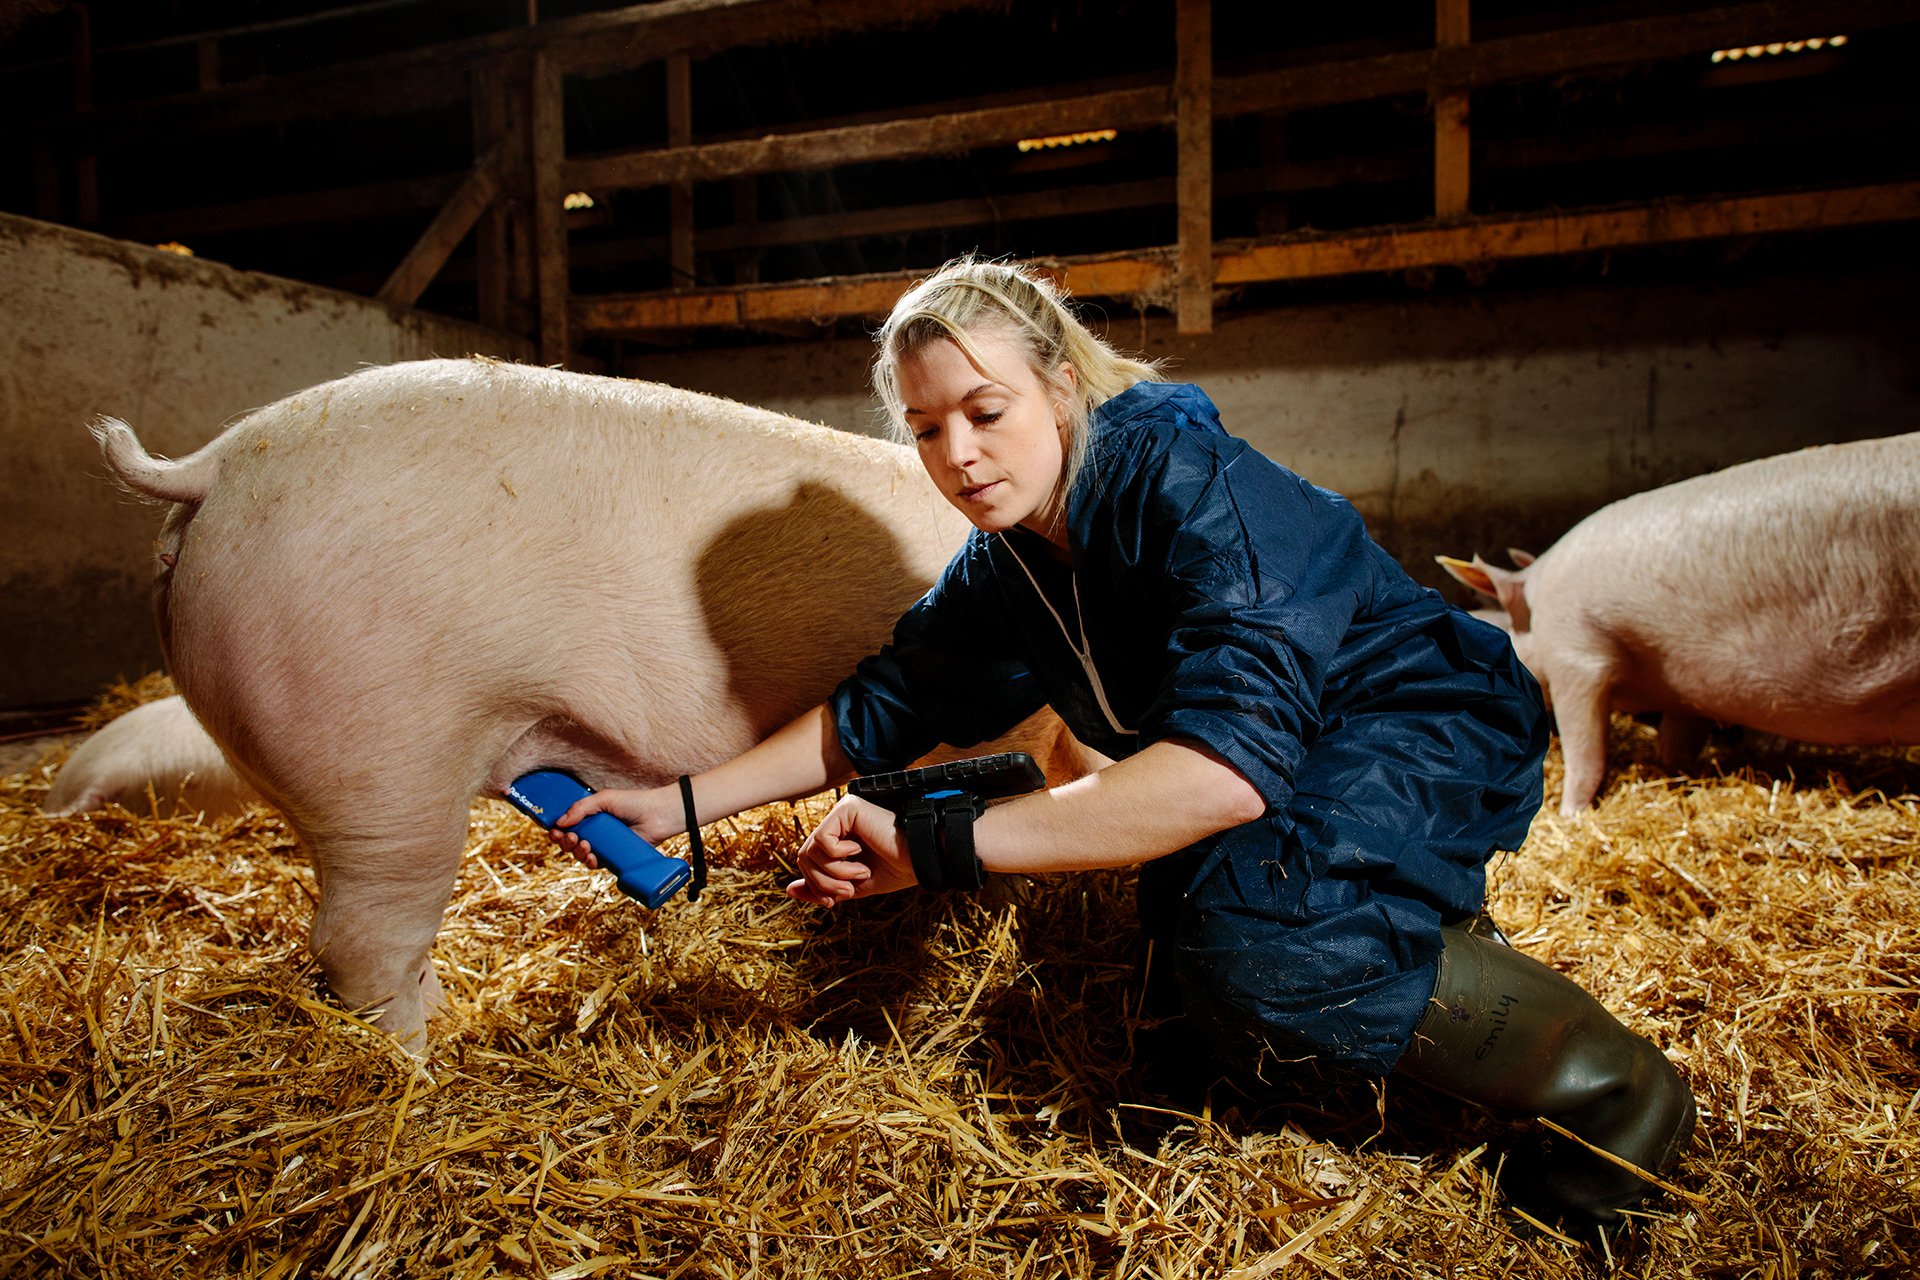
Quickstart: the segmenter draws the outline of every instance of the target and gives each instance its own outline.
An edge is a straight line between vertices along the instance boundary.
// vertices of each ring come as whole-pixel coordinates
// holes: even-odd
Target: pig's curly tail
[[[89,427],[101,448],[103,457],[115,480],[130,492],[152,499],[198,505],[209,493],[218,470],[218,461],[212,450],[203,450],[178,461],[157,458],[148,453],[131,428],[123,421],[110,417],[102,417]]]

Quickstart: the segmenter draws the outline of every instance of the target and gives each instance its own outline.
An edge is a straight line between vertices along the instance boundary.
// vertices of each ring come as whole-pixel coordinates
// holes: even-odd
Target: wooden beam
[[[1845,0],[1828,6],[1758,3],[1670,17],[1638,19],[1469,44],[1213,78],[1214,117],[1285,111],[1415,93],[1439,96],[1480,87],[1710,51],[1727,43],[1749,44],[1769,33],[1880,25],[1911,18],[1911,0]],[[569,160],[567,181],[577,188],[636,188],[873,161],[955,154],[1031,136],[1106,128],[1134,129],[1172,126],[1175,116],[1171,87],[1151,85],[1010,106],[941,110],[908,119],[779,133],[751,139],[616,153]]]
[[[483,158],[469,178],[460,186],[375,295],[378,300],[405,306],[414,304],[492,202],[499,188],[500,155],[497,149]]]
[[[565,365],[571,348],[568,327],[568,250],[564,218],[562,170],[565,158],[563,72],[556,60],[538,53],[533,60],[530,94],[530,121],[532,161],[533,257],[537,302],[540,361],[549,365]]]
[[[1150,300],[1165,301],[1175,270],[1175,251],[1148,251],[1136,254],[1119,254],[1085,258],[1038,260],[1028,264],[1054,279],[1074,297],[1130,298],[1143,306]]]
[[[1077,217],[1120,210],[1174,205],[1176,198],[1175,179],[1169,177],[1126,183],[1060,189],[1002,197],[979,197],[917,205],[790,218],[761,223],[746,221],[703,229],[700,241],[703,251],[715,254],[971,225],[1006,224],[1049,218]],[[1238,171],[1215,175],[1215,193],[1226,196],[1327,188],[1349,182],[1403,181],[1416,175],[1419,166],[1413,153],[1373,157],[1322,165],[1295,165],[1282,172]],[[664,236],[574,246],[569,255],[576,268],[604,268],[660,258],[667,250]]]
[[[1659,17],[1643,17],[1473,42],[1462,48],[1422,50],[1270,70],[1216,81],[1216,115],[1224,116],[1362,101],[1382,97],[1487,87],[1705,54],[1720,48],[1800,38],[1811,31],[1860,31],[1913,22],[1911,0],[1837,0],[1833,3],[1750,3]]]
[[[1874,186],[1757,196],[1681,200],[1609,210],[1476,220],[1459,226],[1411,228],[1307,238],[1221,251],[1216,276],[1222,285],[1271,282],[1433,266],[1456,265],[1662,245],[1718,238],[1817,230],[1920,218],[1920,181]]]
[[[654,294],[575,298],[572,320],[581,333],[610,334],[722,327],[760,327],[799,322],[824,324],[841,317],[883,317],[906,290],[926,275],[925,271]],[[1037,260],[1028,264],[1054,279],[1078,297],[1128,296],[1167,288],[1172,276],[1171,252],[1146,257],[1128,256],[1066,260]]]
[[[697,58],[736,48],[820,41],[842,33],[921,26],[953,13],[969,11],[1003,12],[1006,0],[661,0],[545,25],[555,29],[543,38],[570,75],[586,78],[619,72],[659,60],[673,51]]]
[[[694,241],[694,189],[690,180],[672,183],[668,192],[668,266],[675,288],[695,284]],[[666,110],[669,148],[687,148],[692,142],[691,104],[691,60],[685,53],[669,55],[666,64]]]
[[[877,27],[922,24],[954,12],[1001,9],[1005,0],[657,0],[490,34],[202,92],[96,108],[64,126],[97,147],[134,145],[162,137],[205,134],[303,119],[377,116],[456,105],[463,100],[468,65],[505,58],[527,68],[534,53],[547,50],[565,74],[595,77],[658,61],[673,51],[700,57],[729,49],[808,40]]]
[[[1168,87],[1154,86],[1062,100],[930,115],[870,124],[801,131],[688,147],[656,149],[571,159],[566,166],[567,181],[576,188],[637,188],[765,173],[824,168],[847,163],[961,154],[977,147],[1013,142],[1021,138],[1111,128],[1133,128],[1171,123],[1173,102]]]
[[[1727,237],[1799,232],[1920,219],[1920,181],[1766,196],[1678,201],[1623,209],[1475,220],[1462,225],[1413,227],[1353,233],[1297,234],[1278,242],[1222,246],[1216,250],[1215,280],[1218,285],[1241,285],[1661,245]],[[804,321],[823,325],[836,319],[883,315],[923,271],[873,276],[648,295],[611,295],[575,299],[572,319],[581,332],[607,334]],[[1135,254],[1033,262],[1078,297],[1130,298],[1146,303],[1171,297],[1177,251],[1168,249]]]
[[[1436,216],[1444,222],[1464,219],[1469,211],[1469,179],[1470,143],[1468,120],[1470,95],[1465,89],[1437,93],[1433,98],[1434,128],[1434,204]],[[1470,23],[1469,0],[1435,0],[1437,50],[1464,49],[1469,43]]]
[[[1175,110],[1176,114],[1178,246],[1176,292],[1177,331],[1182,334],[1200,334],[1212,332],[1213,203],[1212,108],[1212,0],[1177,0],[1176,21]]]
[[[1673,123],[1494,141],[1475,148],[1481,173],[1613,159],[1675,154],[1765,143],[1780,146],[1857,131],[1877,131],[1893,137],[1920,127],[1920,112],[1906,105],[1841,110],[1777,112],[1720,120]],[[1173,178],[785,218],[757,223],[736,213],[736,224],[701,229],[702,247],[720,252],[917,231],[971,223],[988,224],[1173,204],[1177,198]],[[402,216],[439,208],[466,177],[453,173],[122,217],[108,223],[112,234],[133,240],[192,239],[226,231]],[[1420,176],[1426,157],[1410,149],[1318,163],[1290,162],[1261,174],[1250,171],[1215,173],[1216,195],[1304,192],[1348,184],[1410,181]],[[34,140],[53,202],[38,216],[57,221],[58,183],[50,147]],[[665,238],[655,237],[645,252],[656,259],[665,252]],[[619,260],[620,243],[599,247],[605,262]],[[585,266],[594,251],[576,250],[575,257]],[[743,177],[744,197],[751,197],[752,179]],[[515,192],[510,165],[504,192]],[[1261,231],[1264,237],[1287,229],[1277,227]]]
[[[719,253],[974,225],[1002,224],[1173,205],[1178,197],[1174,178],[1165,178],[813,215],[706,228],[700,233],[703,250]],[[1782,146],[1858,130],[1878,130],[1891,134],[1920,128],[1920,110],[1877,108],[1823,113],[1787,112],[1741,119],[1658,125],[1497,141],[1478,149],[1482,171],[1530,170],[1596,160],[1668,155],[1763,143]],[[1409,150],[1251,170],[1215,171],[1214,188],[1219,196],[1272,195],[1331,189],[1342,185],[1415,181],[1427,166],[1425,153]],[[576,247],[572,256],[579,267],[602,267],[658,257],[666,251],[663,237]],[[1289,230],[1283,226],[1261,233],[1264,240]]]
[[[584,333],[606,334],[681,329],[750,327],[762,324],[797,320],[824,323],[843,316],[877,316],[886,314],[917,276],[895,274],[872,277],[845,277],[824,281],[807,281],[637,295],[609,295],[575,299],[572,321]]]

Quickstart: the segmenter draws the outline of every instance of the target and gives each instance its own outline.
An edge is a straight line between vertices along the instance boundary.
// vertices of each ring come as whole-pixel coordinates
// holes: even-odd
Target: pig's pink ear
[[[1498,598],[1498,589],[1489,569],[1477,555],[1472,562],[1442,555],[1435,557],[1437,563],[1454,578],[1476,592],[1490,598]]]
[[[1508,614],[1514,632],[1524,632],[1530,629],[1530,609],[1526,600],[1524,571],[1504,570],[1488,564],[1476,554],[1471,563],[1444,556],[1435,558],[1448,573],[1478,593],[1495,599]]]
[[[1526,598],[1526,567],[1514,571],[1502,570],[1486,564],[1476,555],[1474,563],[1493,581],[1496,597],[1511,619],[1513,633],[1530,631],[1530,607]]]
[[[1521,549],[1509,547],[1506,552],[1515,566],[1521,569],[1527,568],[1536,559],[1535,554]]]

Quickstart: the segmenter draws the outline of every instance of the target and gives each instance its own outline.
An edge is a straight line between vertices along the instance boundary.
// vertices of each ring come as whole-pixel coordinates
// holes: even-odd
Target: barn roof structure
[[[920,273],[963,250],[1048,263],[1077,295],[1174,313],[1183,332],[1206,332],[1217,309],[1276,302],[1308,292],[1483,287],[1491,277],[1672,266],[1678,254],[1839,254],[1857,263],[1895,249],[1920,207],[1912,70],[1920,45],[1920,12],[1903,0],[1555,3],[1447,0],[1328,7],[1162,0],[1038,4],[980,0],[307,0],[263,8],[240,0],[20,0],[0,5],[0,109],[10,118],[0,208],[466,318],[536,338],[543,361],[592,364],[606,343],[729,343],[870,322]]]

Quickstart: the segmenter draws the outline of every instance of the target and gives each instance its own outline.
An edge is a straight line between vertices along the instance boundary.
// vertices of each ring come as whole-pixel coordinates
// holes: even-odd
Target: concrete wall
[[[1107,335],[1122,348],[1173,358],[1172,375],[1201,384],[1219,405],[1227,428],[1310,479],[1353,498],[1378,538],[1421,582],[1452,587],[1431,561],[1436,552],[1497,554],[1508,545],[1540,551],[1584,515],[1630,492],[1804,445],[1920,429],[1920,329],[1911,306],[1912,271],[1901,268],[1877,279],[1795,277],[1736,287],[1602,287],[1225,314],[1211,336],[1182,339],[1162,320],[1113,315]],[[879,430],[864,379],[870,349],[864,342],[825,342],[751,352],[664,354],[626,361],[625,373],[720,393],[852,430]]]
[[[474,352],[525,357],[518,339],[418,312],[0,213],[0,442],[6,461],[0,487],[0,709],[85,699],[119,675],[136,676],[157,668],[160,660],[149,609],[150,545],[162,515],[110,487],[86,424],[102,414],[125,419],[155,453],[176,457],[199,447],[235,415],[366,364]]]
[[[1432,555],[1543,548],[1585,514],[1625,494],[1742,460],[1812,444],[1920,429],[1920,324],[1908,305],[1915,269],[1895,266],[1879,277],[1783,277],[1715,288],[1620,285],[1223,314],[1213,336],[1180,339],[1164,320],[1115,313],[1108,333],[1121,346],[1173,359],[1173,375],[1200,383],[1220,405],[1228,428],[1313,480],[1351,496],[1381,541],[1423,582],[1444,585]],[[414,312],[0,214],[0,437],[8,458],[0,494],[0,709],[86,698],[114,677],[152,670],[159,661],[148,611],[149,543],[161,516],[109,487],[85,424],[102,413],[127,419],[154,452],[177,456],[200,446],[232,416],[365,364],[476,351],[528,358],[501,335]],[[848,430],[879,431],[866,386],[866,342],[823,341],[629,357],[623,372],[752,402]]]

